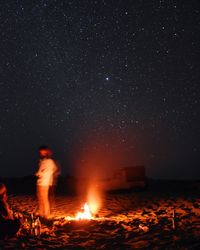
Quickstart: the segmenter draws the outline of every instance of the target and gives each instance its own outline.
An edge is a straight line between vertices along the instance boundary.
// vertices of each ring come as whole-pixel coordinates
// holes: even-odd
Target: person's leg
[[[37,185],[37,193],[35,194],[37,194],[38,208],[38,212],[41,217],[42,215],[42,211],[41,196],[41,186]]]
[[[44,217],[48,218],[50,215],[50,207],[48,195],[49,190],[49,186],[45,186],[44,188],[43,186],[43,195],[44,209]]]
[[[38,209],[39,215],[43,217],[45,215],[44,208],[45,204],[44,203],[44,187],[39,185],[37,187],[37,193],[38,205]]]

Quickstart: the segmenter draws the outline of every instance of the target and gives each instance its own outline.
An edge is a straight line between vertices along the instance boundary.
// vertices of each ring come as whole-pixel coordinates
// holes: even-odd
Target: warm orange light
[[[83,209],[84,209],[83,212],[78,212],[78,213],[75,218],[77,220],[85,219],[88,220],[93,219],[93,217],[89,207],[87,203],[85,203]]]
[[[102,204],[102,199],[101,195],[102,196],[100,187],[99,187],[97,182],[95,181],[91,181],[90,185],[88,187],[87,196],[87,200],[90,210],[93,215],[98,213],[99,210]]]

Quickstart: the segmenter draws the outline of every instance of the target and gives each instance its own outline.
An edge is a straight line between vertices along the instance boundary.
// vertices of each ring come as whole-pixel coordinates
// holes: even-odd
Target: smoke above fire
[[[84,137],[82,145],[77,145],[74,150],[75,152],[74,158],[75,174],[78,176],[82,176],[87,177],[91,176],[92,179],[97,178],[108,176],[108,174],[118,167],[131,164],[137,164],[139,153],[138,155],[138,150],[135,146],[134,140],[130,133],[123,136],[115,131],[109,131],[106,133],[104,133],[98,136],[96,135],[88,135]]]

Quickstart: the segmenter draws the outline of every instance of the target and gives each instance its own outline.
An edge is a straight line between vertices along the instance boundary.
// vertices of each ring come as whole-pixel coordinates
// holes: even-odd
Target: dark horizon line
[[[149,181],[180,181],[182,182],[187,181],[195,181],[199,182],[200,181],[200,177],[194,178],[176,178],[170,177],[172,178],[166,177],[168,178],[160,177],[150,177],[146,176],[146,179]],[[16,176],[0,176],[0,181],[4,180],[15,179],[21,179],[36,178],[35,175],[26,175],[24,176],[20,176],[22,177]],[[64,174],[66,175],[61,174],[58,178],[67,178],[84,179],[89,179],[89,177],[80,177],[66,173],[68,174]]]

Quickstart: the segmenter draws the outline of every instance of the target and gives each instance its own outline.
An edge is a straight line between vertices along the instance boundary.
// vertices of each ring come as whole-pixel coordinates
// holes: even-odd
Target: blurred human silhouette
[[[12,212],[9,205],[7,201],[7,191],[6,186],[2,183],[0,183],[0,236],[1,240],[3,238],[11,237],[13,236],[19,231],[21,223],[19,219],[15,219],[13,216]]]
[[[52,150],[47,146],[44,145],[39,147],[39,153],[40,159],[38,169],[38,171],[34,174],[38,177],[37,182],[37,195],[38,203],[39,215],[44,218],[48,219],[50,215],[50,209],[49,194],[50,188],[53,184],[54,180],[54,174],[57,170],[57,166],[55,162],[52,158],[52,154],[53,154]]]

